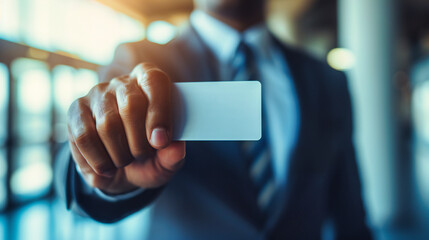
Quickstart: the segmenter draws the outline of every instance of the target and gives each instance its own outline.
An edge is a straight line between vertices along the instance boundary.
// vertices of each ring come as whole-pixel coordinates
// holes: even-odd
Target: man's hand
[[[185,142],[171,142],[172,132],[172,118],[171,93],[173,85],[166,74],[151,64],[140,64],[128,75],[116,78],[109,82],[97,84],[86,96],[76,100],[71,106],[68,113],[68,134],[73,158],[80,170],[87,183],[109,194],[118,194],[127,192],[139,187],[146,188],[154,188],[164,185],[183,164],[183,160],[185,156]]]

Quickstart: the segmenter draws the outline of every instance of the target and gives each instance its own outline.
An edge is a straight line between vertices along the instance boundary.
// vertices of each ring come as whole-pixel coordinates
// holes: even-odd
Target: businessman
[[[349,95],[345,76],[299,51],[286,46],[268,31],[264,21],[264,0],[195,0],[196,10],[191,14],[189,26],[177,37],[165,46],[143,41],[124,44],[118,47],[113,62],[100,73],[101,82],[84,97],[76,100],[71,106],[68,114],[69,146],[59,158],[60,193],[65,196],[68,207],[101,222],[116,222],[148,206],[152,206],[149,239],[320,239],[323,227],[330,222],[336,239],[370,239],[371,235],[366,225],[365,212],[361,197],[361,188],[352,139],[352,119]],[[261,81],[263,92],[263,137],[257,142],[172,142],[172,115],[171,94],[174,82],[194,81],[250,80],[257,79]]]

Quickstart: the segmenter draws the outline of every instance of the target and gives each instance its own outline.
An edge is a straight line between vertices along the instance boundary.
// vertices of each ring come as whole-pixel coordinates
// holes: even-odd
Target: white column
[[[394,54],[395,0],[339,0],[339,37],[340,45],[352,51],[356,59],[355,65],[348,73],[354,109],[355,133],[355,140],[364,189],[364,198],[367,208],[370,222],[378,227],[386,224],[395,217],[397,193],[395,183],[395,170],[398,150],[396,146],[396,126],[394,113],[393,76],[395,67]]]

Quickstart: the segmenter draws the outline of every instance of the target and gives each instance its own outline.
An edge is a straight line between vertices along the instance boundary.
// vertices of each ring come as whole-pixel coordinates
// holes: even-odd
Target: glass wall
[[[13,200],[19,202],[25,201],[46,195],[50,191],[53,177],[52,162],[52,151],[56,143],[67,141],[66,115],[68,107],[73,100],[86,94],[97,81],[97,75],[94,71],[86,69],[76,69],[70,66],[58,65],[51,70],[47,63],[39,60],[24,58],[18,58],[11,63],[11,69],[15,91],[15,104],[13,108],[12,138],[14,139],[12,149],[11,173],[10,186]],[[3,85],[2,89],[7,89],[7,69],[3,67],[4,76],[2,78]],[[7,164],[4,152],[0,159],[3,172],[6,168]],[[6,138],[6,120],[3,118],[2,137]],[[5,103],[8,99],[3,99],[1,103]],[[2,104],[3,108],[6,109],[6,104]],[[5,112],[2,117],[8,116]],[[0,172],[0,177],[5,175]],[[8,96],[7,93],[1,96]]]
[[[53,91],[55,116],[54,131],[54,140],[57,142],[62,142],[67,140],[67,127],[66,125],[67,121],[66,117],[69,106],[74,100],[87,94],[91,87],[97,83],[97,74],[93,71],[85,69],[76,69],[70,66],[62,65],[58,65],[52,70],[53,82]]]
[[[415,171],[417,187],[420,194],[418,200],[423,206],[419,212],[423,216],[421,216],[426,223],[429,222],[429,146],[429,68],[429,57],[414,66],[412,77],[413,85],[412,108],[414,131],[414,171]]]
[[[144,37],[144,29],[141,23],[123,14],[121,14],[95,1],[87,0],[0,0],[0,38],[6,39],[11,41],[24,43],[28,45],[49,51],[53,51],[66,52],[73,55],[90,62],[101,64],[105,64],[109,63],[113,56],[115,47],[118,43],[139,40]]]
[[[68,108],[73,100],[86,94],[97,82],[96,67],[111,62],[116,46],[123,42],[136,41],[144,38],[145,29],[140,22],[92,0],[0,0],[0,42],[16,49],[0,53],[0,210],[48,195],[51,191],[53,179],[53,156],[58,144],[67,140],[66,116]],[[68,60],[58,63],[58,58],[67,58]],[[82,64],[90,67],[82,69]],[[9,73],[13,79],[9,79]]]
[[[0,63],[0,211],[6,206],[7,195],[6,184],[6,176],[8,164],[7,165],[6,150],[7,126],[7,115],[8,117],[7,111],[9,92],[9,86],[8,71],[5,65]]]

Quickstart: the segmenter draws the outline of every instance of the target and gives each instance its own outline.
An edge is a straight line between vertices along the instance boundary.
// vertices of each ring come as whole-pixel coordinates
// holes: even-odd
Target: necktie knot
[[[245,41],[241,40],[238,45],[231,63],[232,69],[232,79],[236,81],[257,80],[257,70],[255,62],[255,58],[254,53],[250,47]]]

